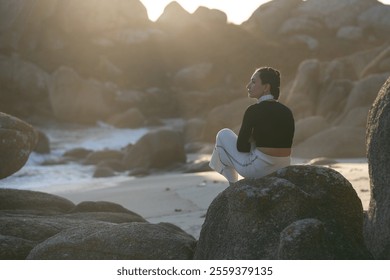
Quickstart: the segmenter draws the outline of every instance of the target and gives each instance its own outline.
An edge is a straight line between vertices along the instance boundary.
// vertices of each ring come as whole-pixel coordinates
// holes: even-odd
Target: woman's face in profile
[[[261,97],[264,93],[264,87],[259,76],[259,73],[255,72],[251,77],[249,82],[246,87],[247,88],[248,96],[248,97],[257,99]]]

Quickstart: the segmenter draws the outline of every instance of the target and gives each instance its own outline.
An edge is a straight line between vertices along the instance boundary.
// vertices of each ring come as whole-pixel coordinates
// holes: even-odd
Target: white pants
[[[291,157],[273,157],[263,153],[257,149],[254,143],[251,146],[251,150],[247,153],[239,152],[236,147],[237,139],[237,135],[231,130],[225,128],[218,132],[216,139],[216,144],[209,164],[212,169],[221,174],[230,182],[234,182],[238,181],[238,174],[245,178],[259,178],[267,175],[279,169],[287,166],[291,164]]]

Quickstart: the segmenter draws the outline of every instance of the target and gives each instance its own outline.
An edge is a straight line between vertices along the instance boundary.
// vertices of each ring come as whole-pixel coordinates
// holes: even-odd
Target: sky
[[[228,21],[235,24],[240,24],[244,21],[246,21],[259,6],[272,0],[174,0],[177,2],[185,9],[192,14],[199,6],[204,6],[209,8],[221,10],[227,14]],[[153,21],[157,20],[158,18],[164,10],[164,8],[173,0],[140,0],[144,5],[147,9],[149,18]],[[390,5],[390,0],[380,0],[380,2]]]

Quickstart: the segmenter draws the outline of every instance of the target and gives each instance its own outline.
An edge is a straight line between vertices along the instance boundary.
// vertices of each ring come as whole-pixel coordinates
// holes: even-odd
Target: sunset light
[[[263,4],[272,1],[270,0],[246,0],[245,2],[238,0],[231,0],[227,1],[221,0],[176,0],[181,6],[189,12],[192,13],[200,6],[204,6],[213,9],[217,9],[222,11],[226,13],[229,22],[236,24],[240,24],[249,18],[256,9]],[[147,9],[148,15],[151,21],[156,21],[163,12],[165,7],[170,3],[175,1],[169,0],[140,0],[144,5]],[[381,0],[380,2],[386,4],[390,4],[390,0]]]
[[[261,5],[271,0],[248,0],[243,3],[242,1],[232,0],[234,1],[211,0],[177,0],[176,2],[189,12],[192,13],[200,6],[204,6],[213,9],[218,9],[226,13],[230,23],[240,24],[251,16],[252,13]],[[164,10],[164,8],[173,0],[141,0],[147,9],[149,18],[153,21],[157,20],[158,18]]]
[[[0,0],[0,251],[2,279],[44,280],[61,279],[125,280],[200,279],[229,279],[252,280],[255,276],[274,280],[294,278],[301,280],[347,278],[354,280],[382,279],[386,272],[390,254],[390,0],[12,0]]]

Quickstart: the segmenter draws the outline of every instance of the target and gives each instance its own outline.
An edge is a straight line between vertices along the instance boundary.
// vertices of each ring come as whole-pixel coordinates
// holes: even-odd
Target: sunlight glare
[[[269,0],[246,0],[243,5],[243,1],[238,1],[232,0],[228,1],[222,0],[176,0],[182,7],[190,13],[193,13],[199,6],[203,6],[212,9],[217,9],[225,12],[228,18],[228,21],[236,24],[240,24],[244,21],[248,19],[257,8],[264,3],[271,1]],[[163,12],[165,8],[173,0],[139,0],[143,3],[147,10],[149,19],[155,22]]]
[[[193,13],[199,6],[203,6],[207,7],[211,9],[217,9],[222,11],[226,13],[229,22],[236,24],[240,24],[248,19],[256,9],[265,3],[272,0],[244,0],[246,1],[238,0],[176,0],[184,9],[191,13]],[[163,12],[166,6],[174,0],[140,0],[146,8],[148,13],[148,16],[151,21],[156,21],[160,16]],[[380,0],[377,2],[381,2],[389,6],[390,0]]]

